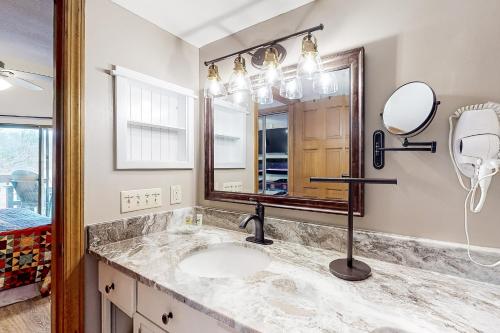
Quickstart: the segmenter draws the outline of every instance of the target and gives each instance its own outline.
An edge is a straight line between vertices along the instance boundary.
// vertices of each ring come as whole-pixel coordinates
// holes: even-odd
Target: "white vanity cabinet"
[[[176,299],[172,296],[141,283],[112,267],[100,261],[98,268],[99,278],[98,287],[101,293],[102,309],[102,333],[123,333],[113,331],[111,304],[115,305],[127,315],[133,319],[133,333],[193,333],[197,332],[212,333],[234,333],[235,331],[211,317],[195,309]]]
[[[99,260],[98,269],[98,289],[101,295],[101,333],[119,333],[115,326],[116,323],[114,319],[116,312],[112,310],[112,304],[123,312],[127,317],[132,317],[136,310],[136,280],[123,273],[100,261]]]
[[[191,333],[195,332],[214,333],[222,333],[235,332],[229,328],[225,326],[213,318],[206,315],[179,301],[173,297],[155,289],[138,282],[137,285],[137,312],[158,326],[165,329],[168,333]]]
[[[135,313],[133,319],[133,333],[163,333],[168,332],[160,328],[156,325],[138,313]]]

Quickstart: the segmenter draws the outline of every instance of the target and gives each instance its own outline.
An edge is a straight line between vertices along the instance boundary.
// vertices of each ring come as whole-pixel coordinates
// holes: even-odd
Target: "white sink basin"
[[[193,252],[181,261],[178,266],[183,272],[201,277],[215,278],[242,277],[248,276],[265,269],[271,261],[270,256],[260,250],[232,243],[225,243],[212,246],[208,248]]]

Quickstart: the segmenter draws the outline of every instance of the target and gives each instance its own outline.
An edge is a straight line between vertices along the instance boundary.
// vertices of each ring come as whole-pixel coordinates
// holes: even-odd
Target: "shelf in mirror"
[[[187,129],[185,128],[176,126],[168,125],[154,124],[146,122],[132,120],[128,120],[127,123],[128,126],[141,127],[153,128],[158,129],[173,131],[184,131]]]
[[[223,134],[219,134],[217,133],[213,135],[216,139],[220,139],[236,141],[241,139],[240,137],[231,135]]]

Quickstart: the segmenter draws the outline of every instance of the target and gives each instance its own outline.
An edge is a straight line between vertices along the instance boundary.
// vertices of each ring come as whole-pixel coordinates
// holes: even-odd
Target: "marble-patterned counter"
[[[328,270],[328,263],[333,259],[344,256],[340,252],[305,246],[300,244],[275,240],[275,244],[264,247],[243,241],[248,234],[206,226],[194,234],[175,234],[163,231],[96,246],[90,246],[89,253],[142,282],[174,296],[180,301],[225,323],[239,332],[382,332],[382,328],[392,328],[405,332],[464,332],[500,333],[500,286],[451,276],[371,259],[362,259],[372,267],[373,276],[362,282],[347,282],[333,277]],[[265,270],[244,278],[202,278],[186,274],[177,268],[177,263],[192,251],[227,242],[241,244],[267,252],[274,259]]]

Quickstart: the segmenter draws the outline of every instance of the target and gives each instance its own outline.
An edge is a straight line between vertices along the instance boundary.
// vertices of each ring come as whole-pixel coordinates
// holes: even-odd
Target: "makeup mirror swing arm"
[[[338,178],[322,177],[311,177],[309,182],[336,183],[348,183],[348,219],[347,242],[347,258],[333,260],[329,265],[330,272],[338,278],[350,281],[359,281],[368,278],[371,274],[371,268],[365,263],[359,260],[353,259],[353,233],[354,229],[353,212],[353,184],[384,184],[397,185],[397,179],[371,178],[360,178],[342,177]]]
[[[378,169],[382,169],[385,165],[385,151],[425,151],[433,153],[436,153],[437,145],[437,141],[423,142],[410,142],[407,137],[404,140],[401,148],[389,147],[385,147],[385,133],[381,130],[376,130],[373,135],[373,164],[374,168]]]

